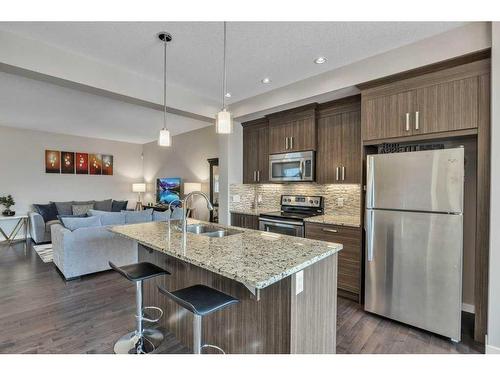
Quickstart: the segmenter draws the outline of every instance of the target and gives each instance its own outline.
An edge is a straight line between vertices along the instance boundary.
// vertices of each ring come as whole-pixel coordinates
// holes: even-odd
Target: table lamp
[[[147,192],[146,191],[146,184],[144,183],[134,183],[132,186],[132,192],[137,193],[138,193],[138,198],[135,209],[136,211],[140,211],[142,210],[141,193]]]

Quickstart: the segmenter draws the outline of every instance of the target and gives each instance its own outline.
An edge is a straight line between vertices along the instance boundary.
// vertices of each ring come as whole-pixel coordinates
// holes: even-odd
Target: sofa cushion
[[[87,215],[89,211],[90,210],[94,208],[94,204],[92,203],[90,204],[74,204],[72,207],[72,211],[73,215]]]
[[[112,207],[111,211],[114,212],[121,212],[122,210],[126,210],[128,202],[129,201],[117,201],[113,200],[112,203]]]
[[[110,212],[112,209],[112,199],[106,199],[108,200],[96,201],[95,200],[94,206],[94,210],[105,211]]]
[[[53,220],[49,221],[46,221],[45,224],[45,230],[48,232],[52,231],[51,230],[51,226],[55,224],[61,224],[61,221],[59,220]]]
[[[69,201],[67,202],[51,202],[49,203],[54,203],[57,209],[58,214],[61,215],[72,215],[72,206],[74,203],[73,201]]]
[[[61,218],[63,226],[70,230],[73,231],[80,228],[94,227],[98,227],[102,226],[100,216],[92,216],[90,217],[85,217],[81,218],[77,217],[63,217]]]
[[[122,210],[121,212],[125,214],[125,223],[128,224],[139,223],[148,222],[152,221],[152,217],[153,209],[146,209],[148,210],[140,211],[128,211]]]
[[[104,225],[122,225],[126,223],[125,220],[126,214],[121,212],[111,212],[96,210],[89,210],[89,216],[99,216],[101,219],[101,224]]]
[[[170,220],[170,210],[169,212],[168,210],[163,212],[153,211],[153,215],[152,220],[155,221],[165,221]]]
[[[33,204],[33,206],[36,212],[40,214],[43,218],[45,222],[51,221],[53,220],[57,220],[57,214],[58,214],[56,206],[53,202],[48,204]]]

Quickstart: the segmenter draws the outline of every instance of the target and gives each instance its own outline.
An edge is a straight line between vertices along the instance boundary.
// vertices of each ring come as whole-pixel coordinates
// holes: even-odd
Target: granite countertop
[[[304,221],[314,223],[326,224],[335,225],[355,227],[360,228],[360,216],[334,215],[320,215],[304,219]]]
[[[319,261],[341,250],[343,246],[339,244],[246,229],[216,225],[215,226],[228,229],[236,230],[240,233],[220,238],[213,238],[197,234],[187,233],[187,244],[183,247],[182,234],[172,223],[170,237],[168,240],[168,224],[164,222],[150,222],[146,223],[116,226],[110,227],[111,231],[137,241],[148,247],[210,271],[245,284],[248,288],[262,289]],[[212,225],[189,218],[188,224],[202,223]]]
[[[259,214],[275,211],[279,211],[280,209],[278,208],[273,210],[268,208],[266,209],[262,208],[259,208],[255,209],[231,209],[230,211],[231,213],[242,214],[257,216],[261,215]]]

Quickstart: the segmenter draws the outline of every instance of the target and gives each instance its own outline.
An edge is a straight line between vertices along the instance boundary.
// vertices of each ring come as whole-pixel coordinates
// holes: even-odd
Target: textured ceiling
[[[464,24],[456,22],[230,22],[227,27],[228,37],[228,89],[232,94],[231,102],[239,101],[303,79],[446,31]],[[170,32],[174,39],[168,50],[168,81],[193,91],[205,97],[219,99],[221,94],[222,56],[222,22],[82,22],[78,23],[62,22],[0,22],[0,29],[12,32],[56,46],[160,80],[162,79],[162,44],[155,38],[158,31],[165,30]],[[313,59],[318,56],[328,57],[327,63],[319,65],[313,63]],[[259,81],[264,77],[271,77],[272,83],[265,86]]]

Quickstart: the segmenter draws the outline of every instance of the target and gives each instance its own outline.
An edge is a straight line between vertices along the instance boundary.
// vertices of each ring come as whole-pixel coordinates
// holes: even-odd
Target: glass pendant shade
[[[171,145],[171,135],[169,130],[165,128],[164,128],[159,132],[158,145],[161,146],[166,147],[170,147]]]
[[[232,113],[228,112],[225,108],[218,113],[217,112],[216,119],[216,133],[219,134],[231,134],[233,131],[233,124]]]

